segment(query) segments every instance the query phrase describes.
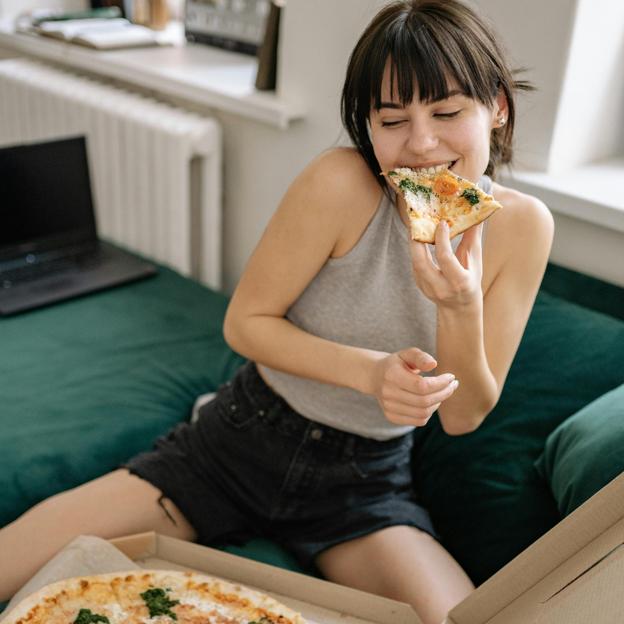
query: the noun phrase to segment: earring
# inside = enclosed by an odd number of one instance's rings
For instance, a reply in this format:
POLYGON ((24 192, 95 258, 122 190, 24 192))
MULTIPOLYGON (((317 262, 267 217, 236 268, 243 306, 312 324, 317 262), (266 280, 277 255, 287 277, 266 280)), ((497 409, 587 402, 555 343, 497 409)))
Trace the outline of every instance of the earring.
POLYGON ((506 122, 506 119, 504 115, 499 115, 497 119, 497 122, 499 126, 500 127, 504 126, 506 122))

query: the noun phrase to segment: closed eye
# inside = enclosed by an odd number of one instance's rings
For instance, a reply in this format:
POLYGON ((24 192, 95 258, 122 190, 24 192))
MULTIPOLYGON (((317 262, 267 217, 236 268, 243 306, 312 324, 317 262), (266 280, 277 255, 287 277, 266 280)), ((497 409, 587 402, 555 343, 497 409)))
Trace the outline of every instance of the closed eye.
POLYGON ((382 121, 381 124, 382 127, 394 127, 404 122, 402 121, 404 120, 400 120, 396 121, 382 121))
POLYGON ((459 110, 447 113, 438 113, 434 114, 434 117, 445 119, 450 119, 456 117, 461 111, 461 109, 459 110))

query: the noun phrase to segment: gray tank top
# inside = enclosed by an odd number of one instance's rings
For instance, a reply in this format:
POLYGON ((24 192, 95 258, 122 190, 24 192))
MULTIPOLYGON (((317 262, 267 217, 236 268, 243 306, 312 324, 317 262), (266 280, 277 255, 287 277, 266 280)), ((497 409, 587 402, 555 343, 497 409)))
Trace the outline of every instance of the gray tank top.
MULTIPOLYGON (((375 214, 355 246, 343 257, 329 259, 288 311, 286 317, 294 324, 307 332, 342 344, 392 353, 410 347, 416 347, 435 356, 436 340, 436 307, 416 285, 412 275, 407 229, 394 205, 384 193, 375 214)), ((275 370, 263 365, 257 365, 269 385, 299 413, 313 421, 372 439, 386 440, 408 433, 413 427, 395 425, 386 419, 375 397, 350 389, 323 383, 275 370)), ((485 175, 478 184, 487 193, 491 193, 491 180, 485 175)), ((452 248, 456 248, 461 239, 461 235, 452 240, 452 248)), ((430 247, 435 259, 435 246, 430 247)), ((487 220, 482 231, 485 236, 487 220)))

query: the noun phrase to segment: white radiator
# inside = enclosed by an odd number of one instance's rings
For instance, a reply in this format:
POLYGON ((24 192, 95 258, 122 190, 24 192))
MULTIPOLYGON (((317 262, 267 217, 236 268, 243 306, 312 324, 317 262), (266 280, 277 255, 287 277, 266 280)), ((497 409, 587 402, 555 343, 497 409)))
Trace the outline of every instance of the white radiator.
POLYGON ((99 81, 26 59, 0 60, 0 145, 4 145, 86 134, 99 235, 157 260, 214 288, 221 287, 221 132, 215 121, 171 106, 99 81))

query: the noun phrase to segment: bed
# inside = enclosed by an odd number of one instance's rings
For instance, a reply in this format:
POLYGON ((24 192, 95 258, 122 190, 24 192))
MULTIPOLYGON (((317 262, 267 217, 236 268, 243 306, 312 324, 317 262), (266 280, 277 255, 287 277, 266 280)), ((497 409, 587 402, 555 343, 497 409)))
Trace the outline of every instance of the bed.
MULTIPOLYGON (((156 277, 0 321, 0 526, 7 524, 40 500, 112 470, 135 453, 150 448, 155 438, 180 421, 189 418, 196 396, 212 391, 231 377, 244 360, 225 345, 221 329, 228 298, 161 266, 156 277)), ((624 290, 550 264, 500 402, 479 430, 463 437, 446 436, 435 418, 415 433, 414 475, 418 493, 430 511, 442 541, 478 585, 602 486, 624 470, 624 453, 597 453, 596 448, 624 449, 624 395, 620 387, 624 381, 624 290), (585 425, 600 416, 603 420, 596 439, 578 451, 573 442, 579 431, 568 424, 576 417, 585 425), (568 472, 560 473, 562 448, 568 472)), ((231 552, 301 571, 292 557, 267 540, 257 539, 247 544, 228 546, 231 552)))

